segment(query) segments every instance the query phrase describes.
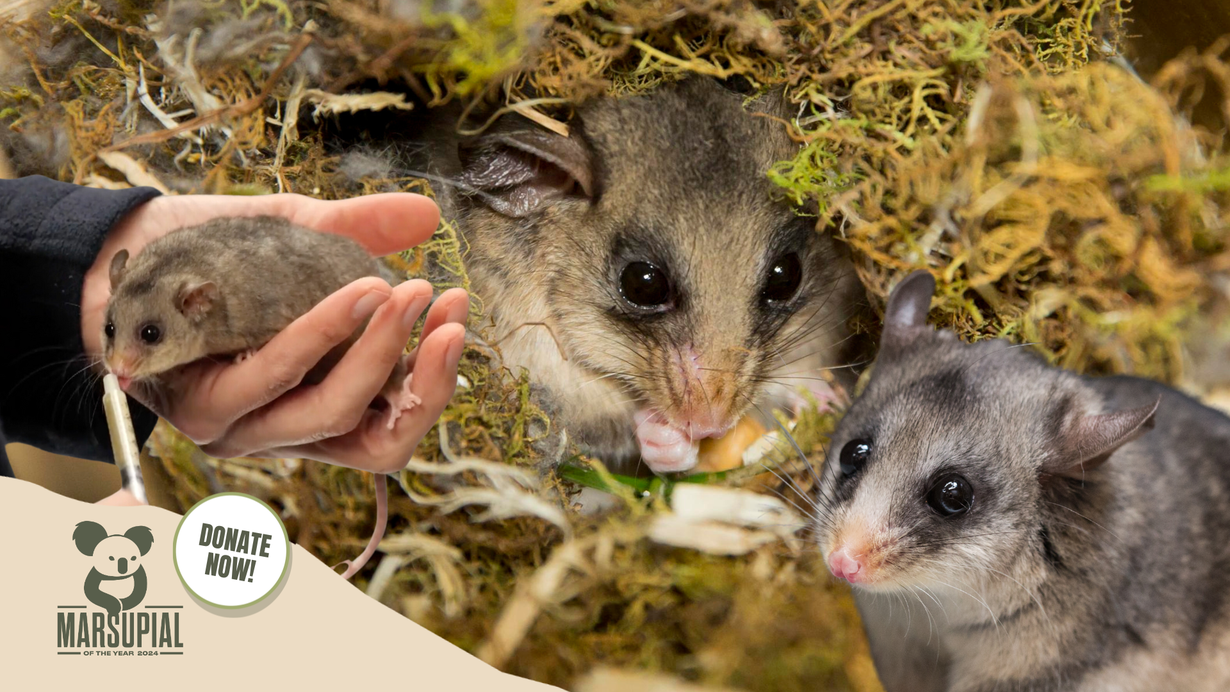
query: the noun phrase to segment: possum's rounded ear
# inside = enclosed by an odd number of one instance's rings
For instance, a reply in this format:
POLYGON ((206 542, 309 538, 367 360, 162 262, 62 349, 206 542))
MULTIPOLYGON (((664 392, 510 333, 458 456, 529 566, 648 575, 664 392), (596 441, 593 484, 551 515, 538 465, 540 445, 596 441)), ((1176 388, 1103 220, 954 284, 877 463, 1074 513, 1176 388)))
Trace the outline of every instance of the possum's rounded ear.
POLYGON ((120 249, 113 257, 109 266, 109 276, 110 286, 113 292, 117 288, 123 277, 125 268, 129 257, 129 252, 125 249, 120 249))
POLYGON ((919 336, 928 330, 927 320, 931 299, 935 291, 935 281, 931 274, 923 269, 910 274, 896 286, 889 297, 885 312, 884 323, 881 339, 881 350, 901 348, 907 346, 919 336))
POLYGON ((134 526, 125 532, 124 536, 136 544, 140 551, 141 556, 147 554, 151 547, 154 540, 153 534, 149 528, 142 526, 134 526))
POLYGON ((575 135, 565 136, 545 129, 523 119, 511 118, 511 124, 500 124, 494 132, 462 143, 458 150, 463 169, 459 179, 466 187, 465 191, 477 194, 484 203, 499 213, 516 218, 527 216, 567 197, 579 197, 592 200, 594 195, 593 162, 588 146, 575 135))
POLYGON ((178 299, 178 308, 183 315, 193 321, 199 321, 211 310, 218 296, 218 287, 213 281, 187 281, 179 288, 178 299))
POLYGON ((1152 403, 1144 406, 1107 413, 1091 415, 1082 410, 1082 406, 1071 401, 1062 406, 1056 417, 1057 430, 1051 455, 1043 464, 1041 470, 1045 475, 1083 478, 1085 472, 1102 464, 1120 447, 1134 440, 1154 427, 1156 413, 1161 401, 1161 396, 1152 403))
POLYGON ((107 537, 107 533, 104 527, 94 522, 88 521, 84 521, 77 524, 74 532, 72 538, 80 552, 87 556, 92 556, 95 549, 98 544, 107 537))

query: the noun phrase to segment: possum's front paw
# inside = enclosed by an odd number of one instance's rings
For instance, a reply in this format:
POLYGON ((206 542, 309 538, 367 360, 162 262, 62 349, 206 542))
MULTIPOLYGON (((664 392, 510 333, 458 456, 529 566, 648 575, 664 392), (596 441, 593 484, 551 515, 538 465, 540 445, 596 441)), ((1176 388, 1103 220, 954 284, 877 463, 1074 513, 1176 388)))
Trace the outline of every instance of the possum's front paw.
POLYGON ((634 416, 637 437, 642 459, 650 469, 656 473, 666 473, 688 471, 696 466, 699 453, 699 442, 693 439, 682 429, 659 421, 661 415, 646 411, 639 411, 634 416))
POLYGON ((396 422, 403 413, 422 403, 421 398, 410 391, 413 373, 406 375, 400 387, 391 392, 385 392, 384 396, 390 407, 389 418, 386 427, 391 430, 395 427, 396 422))
POLYGON ((239 364, 249 359, 254 356, 257 351, 255 349, 251 349, 240 353, 235 356, 234 360, 234 364, 239 364))

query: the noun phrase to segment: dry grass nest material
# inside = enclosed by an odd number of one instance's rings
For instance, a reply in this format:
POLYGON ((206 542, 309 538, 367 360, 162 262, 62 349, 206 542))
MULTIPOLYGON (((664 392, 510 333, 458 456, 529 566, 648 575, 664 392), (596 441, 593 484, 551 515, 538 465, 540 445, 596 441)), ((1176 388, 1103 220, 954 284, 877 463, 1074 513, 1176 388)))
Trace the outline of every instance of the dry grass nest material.
MULTIPOLYGON (((869 296, 881 302, 895 280, 916 267, 933 269, 940 284, 933 316, 969 339, 1000 337, 1031 343, 1062 365, 1089 372, 1132 372, 1182 382, 1185 340, 1225 303, 1227 170, 1225 142, 1184 118, 1196 103, 1230 94, 1230 72, 1220 46, 1179 57, 1146 83, 1113 60, 1123 34, 1124 9, 1116 2, 896 0, 818 2, 415 0, 244 0, 156 5, 138 0, 77 0, 48 7, 28 1, 0 28, 0 122, 8 160, 0 159, 0 173, 42 173, 101 187, 153 185, 168 191, 244 194, 291 191, 331 198, 381 190, 431 191, 425 181, 390 179, 378 169, 346 175, 323 141, 317 117, 340 112, 436 107, 459 100, 473 113, 519 111, 555 128, 567 118, 569 104, 597 94, 628 95, 692 73, 744 80, 753 90, 783 84, 800 109, 788 126, 802 148, 770 173, 790 198, 818 209, 817 228, 848 241, 869 296)), ((622 673, 603 670, 578 683, 600 664, 673 676, 702 685, 750 690, 877 689, 849 595, 833 583, 795 528, 757 523, 766 508, 802 526, 785 483, 765 473, 744 472, 665 495, 622 492, 612 513, 597 518, 578 515, 569 501, 577 489, 550 471, 572 452, 524 374, 507 372, 480 334, 464 356, 458 395, 392 491, 390 527, 379 562, 357 579, 367 592, 503 669, 555 684, 601 689, 622 673), (715 504, 727 510, 725 522, 707 513, 715 504)), ((165 426, 151 439, 146 459, 170 470, 183 508, 218 490, 242 490, 280 509, 295 540, 329 564, 351 556, 364 545, 373 515, 370 481, 364 474, 303 461, 211 460, 165 426)), ((431 243, 394 260, 405 271, 446 285, 467 285, 457 232, 447 219, 431 243)), ((817 461, 836 416, 811 413, 789 423, 804 450, 817 461)), ((806 490, 809 469, 780 444, 764 458, 806 490)))

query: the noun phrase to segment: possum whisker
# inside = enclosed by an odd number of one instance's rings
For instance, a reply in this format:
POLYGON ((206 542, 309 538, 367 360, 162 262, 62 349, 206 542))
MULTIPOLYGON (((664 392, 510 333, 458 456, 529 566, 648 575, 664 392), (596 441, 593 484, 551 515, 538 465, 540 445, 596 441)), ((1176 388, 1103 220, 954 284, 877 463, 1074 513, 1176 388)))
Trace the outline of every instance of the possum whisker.
MULTIPOLYGON (((1047 500, 1043 500, 1048 504, 1065 510, 1072 513, 1090 523, 1105 531, 1117 540, 1122 540, 1117 534, 1108 528, 1088 517, 1073 509, 1062 504, 1047 500)), ((1069 525, 1075 528, 1080 528, 1073 525, 1069 525)))
POLYGON ((1049 615, 1046 611, 1044 606, 1039 597, 1032 591, 1019 581, 1006 573, 984 564, 984 568, 1014 582, 1037 604, 1045 619, 1049 622, 1049 615))
POLYGON ((969 596, 982 605, 991 617, 997 631, 1000 624, 997 616, 984 599, 965 590, 948 583, 932 577, 933 580, 942 585, 969 596))

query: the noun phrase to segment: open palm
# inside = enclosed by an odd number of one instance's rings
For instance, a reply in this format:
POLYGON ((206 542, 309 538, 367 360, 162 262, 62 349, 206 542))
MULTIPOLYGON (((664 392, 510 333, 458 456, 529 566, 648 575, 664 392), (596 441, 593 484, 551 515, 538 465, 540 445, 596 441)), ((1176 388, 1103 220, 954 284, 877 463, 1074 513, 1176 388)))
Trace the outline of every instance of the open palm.
MULTIPOLYGON (((286 328, 250 358, 236 364, 201 361, 177 373, 177 399, 160 403, 141 400, 213 456, 302 457, 369 471, 388 472, 402 468, 452 396, 463 343, 469 296, 457 288, 443 293, 428 310, 418 348, 406 356, 403 352, 418 318, 431 302, 432 288, 426 281, 412 280, 394 287, 372 276, 343 287, 286 328), (423 402, 398 418, 392 430, 384 425, 386 417, 369 408, 400 358, 406 359, 413 373, 412 390, 423 402), (366 331, 320 384, 299 386, 304 375, 332 348, 370 318, 366 331)), ((96 357, 101 351, 100 331, 109 293, 108 266, 111 256, 122 247, 135 256, 146 244, 170 231, 222 216, 278 215, 311 229, 350 236, 378 257, 415 246, 432 236, 440 214, 432 200, 418 195, 394 193, 337 201, 323 201, 292 194, 246 197, 197 195, 157 197, 133 211, 108 237, 86 279, 82 299, 82 330, 87 352, 96 357)))

